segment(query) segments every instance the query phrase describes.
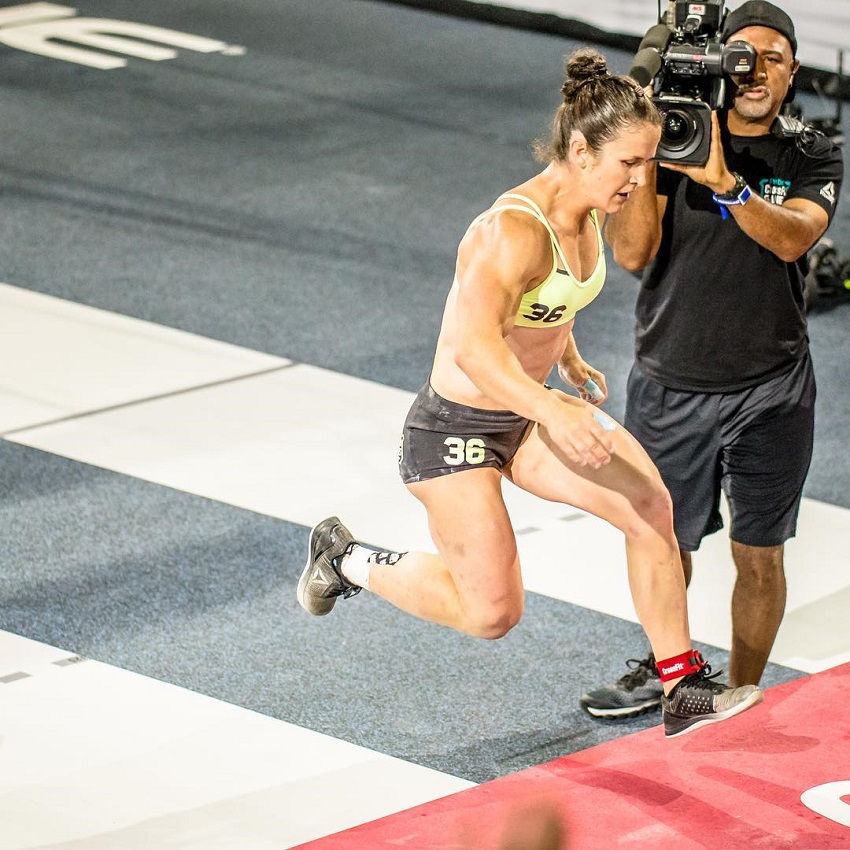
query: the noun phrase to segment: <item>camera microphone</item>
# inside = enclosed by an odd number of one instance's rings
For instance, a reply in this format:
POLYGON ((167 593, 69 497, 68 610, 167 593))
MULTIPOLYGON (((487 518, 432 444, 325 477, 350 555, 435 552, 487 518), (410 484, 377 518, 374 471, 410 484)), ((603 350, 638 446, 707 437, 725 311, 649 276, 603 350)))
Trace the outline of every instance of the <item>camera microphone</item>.
POLYGON ((644 87, 650 84, 662 67, 662 55, 671 40, 673 33, 667 24, 659 23, 650 28, 641 41, 634 59, 629 75, 644 87))

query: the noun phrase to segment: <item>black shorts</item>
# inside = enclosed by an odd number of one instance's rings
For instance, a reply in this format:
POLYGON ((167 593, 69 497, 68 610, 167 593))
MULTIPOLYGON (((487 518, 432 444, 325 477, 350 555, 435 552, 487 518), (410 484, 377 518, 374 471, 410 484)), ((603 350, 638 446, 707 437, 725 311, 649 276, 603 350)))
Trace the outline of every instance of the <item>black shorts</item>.
POLYGON ((405 484, 412 483, 466 470, 486 467, 503 468, 512 458, 521 444, 530 421, 510 411, 478 409, 444 399, 427 384, 415 398, 405 421, 399 453, 399 471, 405 484))
POLYGON ((645 376, 635 364, 628 379, 625 427, 639 440, 655 463, 673 499, 675 531, 681 550, 696 551, 703 537, 723 527, 719 508, 721 490, 726 494, 731 516, 730 539, 745 545, 765 547, 780 545, 795 535, 803 487, 812 457, 816 387, 811 360, 808 354, 788 371, 758 386, 730 393, 694 393, 668 389, 645 376))

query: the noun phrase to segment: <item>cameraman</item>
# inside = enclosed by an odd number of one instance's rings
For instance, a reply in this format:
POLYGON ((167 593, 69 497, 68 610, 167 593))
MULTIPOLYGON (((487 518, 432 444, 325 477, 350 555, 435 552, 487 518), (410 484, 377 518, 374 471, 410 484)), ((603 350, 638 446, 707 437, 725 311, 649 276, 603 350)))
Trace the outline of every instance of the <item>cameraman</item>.
MULTIPOLYGON (((673 499, 675 526, 686 582, 691 578, 691 555, 706 535, 721 529, 720 492, 726 492, 731 517, 730 540, 737 576, 732 598, 733 631, 729 674, 731 686, 759 683, 784 613, 786 598, 783 543, 793 536, 813 446, 815 383, 809 351, 803 295, 806 253, 824 233, 833 217, 843 174, 840 151, 824 137, 781 138, 775 126, 784 102, 793 97, 797 44, 792 19, 782 10, 765 0, 749 0, 726 16, 720 40, 744 40, 757 50, 756 68, 747 76, 733 77, 724 112, 712 114, 711 153, 703 166, 652 163, 645 186, 637 188, 620 212, 608 218, 606 236, 618 263, 629 271, 645 269, 636 304, 636 358, 628 381, 625 426, 641 442, 658 467, 673 499)), ((583 695, 581 705, 595 716, 629 716, 657 706, 662 690, 652 656, 644 660, 629 659, 630 670, 618 682, 583 695)))

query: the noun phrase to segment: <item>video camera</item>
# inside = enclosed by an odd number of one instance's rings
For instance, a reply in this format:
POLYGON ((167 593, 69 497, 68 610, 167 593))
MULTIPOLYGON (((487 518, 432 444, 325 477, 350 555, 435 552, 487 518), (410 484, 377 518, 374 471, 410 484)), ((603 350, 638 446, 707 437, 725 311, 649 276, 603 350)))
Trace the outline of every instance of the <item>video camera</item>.
POLYGON ((746 75, 752 73, 756 65, 756 50, 749 44, 740 40, 721 45, 721 29, 725 15, 724 0, 677 0, 670 13, 674 18, 672 28, 666 21, 653 26, 642 39, 629 74, 644 87, 652 83, 654 102, 663 116, 662 133, 656 156, 657 160, 685 164, 702 164, 707 160, 711 136, 711 112, 723 105, 726 81, 724 75, 746 75))

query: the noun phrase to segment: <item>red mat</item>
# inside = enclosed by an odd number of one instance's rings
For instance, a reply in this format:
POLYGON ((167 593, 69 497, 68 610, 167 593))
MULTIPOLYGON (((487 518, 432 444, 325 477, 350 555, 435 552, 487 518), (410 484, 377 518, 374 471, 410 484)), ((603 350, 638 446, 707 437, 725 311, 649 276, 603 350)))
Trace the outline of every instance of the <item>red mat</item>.
POLYGON ((664 738, 660 727, 640 732, 300 846, 312 850, 360 850, 382 848, 413 850, 484 850, 500 848, 563 847, 572 850, 606 850, 616 848, 743 850, 848 850, 850 846, 850 663, 767 690, 764 702, 736 718, 670 740, 664 738), (566 837, 559 843, 533 844, 530 832, 545 823, 566 837), (525 829, 525 839, 513 834, 525 829))

